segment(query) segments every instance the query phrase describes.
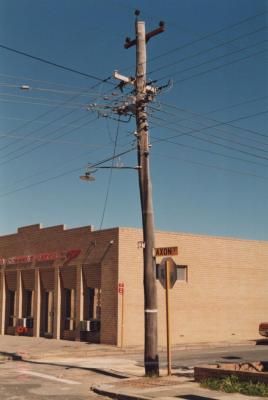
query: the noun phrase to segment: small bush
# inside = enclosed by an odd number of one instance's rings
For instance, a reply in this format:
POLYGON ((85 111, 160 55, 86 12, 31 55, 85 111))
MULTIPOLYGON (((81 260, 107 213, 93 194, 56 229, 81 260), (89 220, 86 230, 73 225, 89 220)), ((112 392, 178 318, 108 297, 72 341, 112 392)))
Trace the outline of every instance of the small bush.
POLYGON ((228 393, 232 393, 236 392, 247 395, 256 396, 268 396, 268 386, 262 383, 256 383, 239 381, 239 379, 235 376, 231 375, 223 379, 218 379, 210 378, 206 379, 201 382, 201 386, 207 388, 214 390, 223 391, 228 393))

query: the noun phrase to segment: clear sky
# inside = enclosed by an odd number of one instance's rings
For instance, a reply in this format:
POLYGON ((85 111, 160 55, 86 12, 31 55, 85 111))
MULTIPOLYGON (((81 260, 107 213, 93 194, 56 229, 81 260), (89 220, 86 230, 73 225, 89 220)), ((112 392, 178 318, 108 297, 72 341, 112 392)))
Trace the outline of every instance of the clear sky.
MULTIPOLYGON (((141 9, 140 19, 145 20, 147 31, 155 29, 161 19, 166 22, 166 31, 148 42, 148 80, 159 86, 169 84, 148 107, 151 141, 151 165, 156 229, 268 240, 268 144, 267 29, 268 1, 262 0, 149 0, 145 1, 119 0, 59 0, 55 1, 1 0, 0 8, 0 235, 12 233, 20 226, 41 223, 45 226, 64 224, 70 227, 92 224, 96 229, 117 226, 141 227, 141 221, 137 172, 133 170, 116 170, 100 169, 95 173, 96 181, 91 183, 82 182, 78 176, 84 173, 88 163, 95 163, 132 148, 134 144, 135 119, 124 118, 121 122, 111 108, 126 100, 131 89, 127 87, 122 95, 116 87, 118 82, 113 79, 104 82, 116 69, 129 76, 135 75, 135 48, 123 49, 126 36, 134 38, 134 9, 141 9), (18 51, 76 71, 67 70, 12 51, 18 51), (28 85, 30 90, 22 90, 21 85, 28 85)), ((136 152, 134 150, 117 160, 127 166, 136 166, 136 152)))

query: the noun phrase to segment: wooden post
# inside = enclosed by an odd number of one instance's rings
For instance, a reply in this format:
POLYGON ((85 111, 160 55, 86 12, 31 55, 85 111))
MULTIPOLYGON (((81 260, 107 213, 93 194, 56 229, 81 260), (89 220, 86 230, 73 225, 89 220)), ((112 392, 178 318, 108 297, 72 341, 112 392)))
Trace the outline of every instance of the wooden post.
POLYGON ((123 289, 121 299, 121 348, 123 348, 124 342, 124 286, 123 289))
POLYGON ((170 329, 170 301, 169 297, 170 287, 170 268, 169 261, 167 258, 166 263, 165 279, 166 283, 166 326, 167 336, 167 371, 169 377, 171 374, 171 350, 170 329))
POLYGON ((3 265, 2 268, 0 271, 1 275, 1 279, 0 298, 0 335, 4 335, 5 334, 6 324, 6 292, 5 273, 5 268, 3 265))
POLYGON ((34 312, 33 310, 34 317, 34 321, 33 336, 38 337, 40 337, 40 327, 41 321, 40 317, 41 313, 40 307, 41 309, 41 294, 40 275, 40 271, 38 267, 36 267, 34 272, 35 276, 34 277, 35 281, 34 290, 34 312))
POLYGON ((141 168, 139 170, 139 182, 143 224, 144 252, 144 290, 145 324, 145 345, 144 354, 145 376, 159 376, 159 370, 158 343, 157 326, 157 299, 155 269, 155 259, 153 255, 155 245, 154 242, 154 221, 152 195, 152 188, 150 176, 149 161, 149 149, 148 126, 145 97, 146 95, 146 51, 145 22, 136 20, 136 114, 137 134, 138 164, 141 168))

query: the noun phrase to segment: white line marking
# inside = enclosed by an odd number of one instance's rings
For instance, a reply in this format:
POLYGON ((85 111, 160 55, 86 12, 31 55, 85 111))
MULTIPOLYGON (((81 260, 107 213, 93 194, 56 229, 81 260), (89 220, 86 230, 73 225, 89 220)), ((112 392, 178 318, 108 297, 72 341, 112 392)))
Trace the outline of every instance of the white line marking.
POLYGON ((45 374, 32 371, 26 370, 20 370, 19 373, 29 375, 35 376, 50 380, 59 382, 73 385, 74 384, 80 384, 80 382, 65 379, 57 378, 57 377, 45 374))

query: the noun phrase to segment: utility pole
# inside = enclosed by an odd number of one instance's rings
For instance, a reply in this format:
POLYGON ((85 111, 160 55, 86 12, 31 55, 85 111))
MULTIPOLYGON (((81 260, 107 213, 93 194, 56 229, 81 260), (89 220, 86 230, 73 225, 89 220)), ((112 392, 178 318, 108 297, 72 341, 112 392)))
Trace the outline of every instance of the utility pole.
MULTIPOLYGON (((149 100, 150 92, 153 88, 147 86, 146 79, 146 42, 153 36, 164 31, 164 25, 161 21, 158 28, 146 35, 145 28, 145 23, 136 19, 135 23, 136 39, 134 40, 126 39, 125 48, 136 45, 136 77, 134 82, 136 99, 137 153, 139 169, 139 183, 141 207, 142 211, 143 237, 144 246, 143 250, 144 266, 144 309, 145 339, 144 355, 145 375, 149 377, 155 376, 159 376, 158 338, 157 331, 157 301, 156 282, 155 259, 154 250, 155 246, 154 229, 154 222, 152 192, 149 163, 149 148, 148 125, 146 108, 146 104, 149 100)), ((138 9, 134 15, 139 16, 138 9)))

